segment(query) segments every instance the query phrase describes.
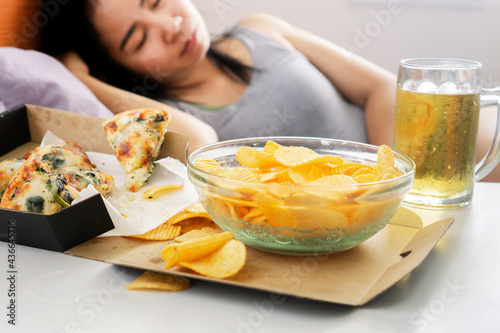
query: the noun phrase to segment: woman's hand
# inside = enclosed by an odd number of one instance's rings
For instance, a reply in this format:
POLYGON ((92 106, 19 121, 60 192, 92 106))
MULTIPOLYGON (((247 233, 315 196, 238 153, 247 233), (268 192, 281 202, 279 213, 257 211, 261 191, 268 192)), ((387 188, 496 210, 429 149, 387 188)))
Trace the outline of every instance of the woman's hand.
POLYGON ((71 51, 65 54, 60 55, 56 57, 64 66, 76 76, 81 75, 90 75, 90 71, 88 66, 76 52, 71 51))

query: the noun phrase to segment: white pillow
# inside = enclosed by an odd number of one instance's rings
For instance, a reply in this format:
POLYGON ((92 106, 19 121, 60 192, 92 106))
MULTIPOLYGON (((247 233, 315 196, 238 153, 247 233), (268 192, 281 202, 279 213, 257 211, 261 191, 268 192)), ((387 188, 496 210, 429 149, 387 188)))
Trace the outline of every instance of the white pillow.
POLYGON ((7 109, 23 104, 30 104, 85 114, 107 119, 114 114, 100 102, 93 93, 56 59, 43 53, 32 50, 24 50, 12 47, 0 47, 0 98, 7 109))

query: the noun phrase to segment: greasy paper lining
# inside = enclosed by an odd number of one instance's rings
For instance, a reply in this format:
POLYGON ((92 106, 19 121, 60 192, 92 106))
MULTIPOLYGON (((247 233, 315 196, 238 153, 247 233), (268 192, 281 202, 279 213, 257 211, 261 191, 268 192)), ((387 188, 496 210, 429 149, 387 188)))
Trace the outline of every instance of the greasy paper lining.
MULTIPOLYGON (((101 235, 102 236, 121 236, 141 234, 153 229, 198 200, 195 189, 188 179, 186 166, 178 160, 168 157, 157 161, 152 175, 146 185, 136 192, 130 192, 125 185, 125 172, 114 155, 92 152, 87 152, 88 157, 98 170, 113 177, 115 182, 115 190, 106 198, 102 198, 115 227, 116 228, 101 235), (153 200, 143 198, 143 193, 150 188, 171 184, 183 184, 182 188, 164 194, 153 200)), ((72 203, 74 204, 99 193, 91 184, 87 189, 82 190, 79 197, 72 203)), ((48 131, 42 140, 41 145, 53 144, 64 141, 48 131)))

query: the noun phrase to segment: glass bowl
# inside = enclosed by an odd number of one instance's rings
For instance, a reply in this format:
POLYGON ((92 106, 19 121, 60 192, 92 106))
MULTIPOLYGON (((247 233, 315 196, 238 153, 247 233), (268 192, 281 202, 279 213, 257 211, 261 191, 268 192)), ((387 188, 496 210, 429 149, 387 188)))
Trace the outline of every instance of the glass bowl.
POLYGON ((238 149, 245 146, 262 150, 268 141, 273 141, 283 146, 300 146, 309 148, 322 155, 340 156, 354 162, 377 165, 377 146, 354 142, 330 139, 302 137, 261 137, 224 141, 197 149, 188 156, 188 175, 198 194, 201 202, 216 224, 226 231, 231 231, 237 239, 249 246, 269 252, 293 255, 318 255, 334 253, 349 249, 361 243, 382 229, 395 214, 405 196, 412 186, 415 166, 412 160, 394 151, 395 165, 403 174, 391 179, 353 185, 317 185, 313 186, 273 184, 230 179, 207 172, 195 166, 196 162, 205 159, 215 160, 224 168, 241 167, 235 156, 238 149))

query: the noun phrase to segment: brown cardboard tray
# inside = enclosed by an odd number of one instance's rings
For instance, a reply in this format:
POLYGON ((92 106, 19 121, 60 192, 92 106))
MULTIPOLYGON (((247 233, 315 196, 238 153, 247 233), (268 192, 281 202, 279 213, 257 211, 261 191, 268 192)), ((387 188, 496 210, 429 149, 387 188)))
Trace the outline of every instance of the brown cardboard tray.
POLYGON ((290 256, 269 253, 247 247, 247 260, 243 270, 230 279, 215 279, 202 276, 182 268, 165 269, 160 255, 162 250, 169 242, 156 242, 120 237, 99 237, 64 252, 71 255, 139 269, 168 273, 185 277, 282 294, 297 297, 327 302, 358 306, 366 303, 399 281, 420 264, 447 230, 453 222, 453 218, 444 219, 423 227, 423 223, 419 216, 407 208, 401 208, 384 229, 357 247, 343 252, 324 256, 290 256))

